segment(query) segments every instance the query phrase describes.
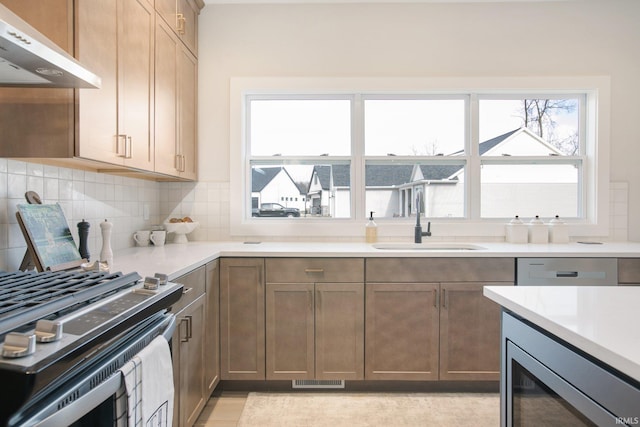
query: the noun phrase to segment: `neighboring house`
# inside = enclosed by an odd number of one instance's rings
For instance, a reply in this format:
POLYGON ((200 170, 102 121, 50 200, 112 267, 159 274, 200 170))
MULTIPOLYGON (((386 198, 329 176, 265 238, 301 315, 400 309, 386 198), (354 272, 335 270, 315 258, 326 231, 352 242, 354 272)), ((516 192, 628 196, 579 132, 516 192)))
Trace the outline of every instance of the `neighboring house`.
POLYGON ((252 167, 252 208, 258 208, 264 203, 278 203, 286 207, 298 208, 303 213, 305 209, 306 199, 305 195, 306 189, 301 190, 284 167, 252 167))
MULTIPOLYGON (((406 165, 367 165, 365 169, 366 201, 366 212, 375 211, 375 217, 405 217, 414 215, 416 211, 415 201, 417 192, 422 192, 424 200, 420 210, 428 217, 462 217, 464 213, 464 169, 458 165, 406 165)), ((506 165, 492 165, 483 169, 481 189, 483 196, 482 214, 486 217, 508 217, 518 212, 497 212, 492 209, 505 206, 504 198, 516 201, 510 205, 527 212, 535 212, 536 195, 543 193, 559 195, 557 199, 558 212, 564 212, 565 207, 576 206, 575 200, 577 180, 575 169, 572 165, 536 165, 536 169, 516 168, 506 165), (567 190, 557 189, 564 186, 567 190)), ((348 165, 320 165, 313 168, 307 194, 312 214, 338 218, 350 216, 350 169, 348 165)), ((558 150, 526 128, 520 128, 480 143, 478 148, 481 156, 553 156, 562 155, 558 150)), ((449 156, 463 155, 462 150, 449 156)))

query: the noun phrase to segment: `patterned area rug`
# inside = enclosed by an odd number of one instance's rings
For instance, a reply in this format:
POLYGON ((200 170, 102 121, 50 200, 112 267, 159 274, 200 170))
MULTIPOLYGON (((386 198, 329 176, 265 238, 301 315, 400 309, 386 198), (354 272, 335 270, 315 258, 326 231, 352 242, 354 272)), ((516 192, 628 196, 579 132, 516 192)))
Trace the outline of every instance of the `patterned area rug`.
POLYGON ((494 427, 499 426, 499 395, 490 393, 250 393, 248 397, 238 424, 239 427, 310 427, 320 426, 343 427, 386 426, 403 427, 407 426, 434 427, 439 426, 446 427, 457 426, 494 427))

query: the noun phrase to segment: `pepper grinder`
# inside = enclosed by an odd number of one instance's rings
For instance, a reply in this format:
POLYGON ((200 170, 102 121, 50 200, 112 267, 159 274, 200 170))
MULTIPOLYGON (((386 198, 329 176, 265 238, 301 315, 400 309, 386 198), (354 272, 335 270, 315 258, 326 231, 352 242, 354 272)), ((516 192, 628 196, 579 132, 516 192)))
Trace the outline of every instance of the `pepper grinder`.
POLYGON ((79 252, 81 257, 87 261, 90 259, 90 254, 88 248, 88 243, 87 245, 90 224, 83 219, 82 221, 77 224, 78 229, 79 241, 79 252))
POLYGON ((111 238, 112 228, 113 224, 109 222, 105 218, 105 221, 100 224, 102 235, 102 248, 100 254, 100 262, 107 262, 107 268, 111 269, 113 262, 113 253, 111 247, 111 238))

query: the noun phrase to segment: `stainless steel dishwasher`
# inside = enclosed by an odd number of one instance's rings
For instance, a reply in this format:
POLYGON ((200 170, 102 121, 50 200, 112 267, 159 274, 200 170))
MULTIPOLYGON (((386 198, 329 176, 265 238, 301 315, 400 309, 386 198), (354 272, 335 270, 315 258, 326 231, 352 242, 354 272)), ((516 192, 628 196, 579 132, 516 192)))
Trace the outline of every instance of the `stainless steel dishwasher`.
POLYGON ((518 258, 516 266, 516 284, 520 286, 543 286, 547 285, 582 286, 618 286, 617 258, 518 258))

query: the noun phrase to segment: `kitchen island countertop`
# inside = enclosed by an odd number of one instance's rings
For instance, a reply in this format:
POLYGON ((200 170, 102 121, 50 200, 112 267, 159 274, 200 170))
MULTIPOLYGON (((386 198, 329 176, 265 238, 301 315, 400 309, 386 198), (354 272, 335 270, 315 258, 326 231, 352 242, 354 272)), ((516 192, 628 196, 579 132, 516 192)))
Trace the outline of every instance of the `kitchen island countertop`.
POLYGON ((512 287, 486 286, 484 290, 484 295, 501 305, 507 310, 525 319, 615 369, 640 382, 640 331, 637 327, 637 311, 640 304, 640 287, 633 286, 597 287, 551 286, 526 286, 512 287))
MULTIPOLYGON (((589 257, 640 258, 640 243, 626 242, 606 242, 602 244, 582 244, 578 243, 560 244, 519 244, 472 242, 486 249, 476 250, 453 250, 377 249, 370 244, 362 243, 326 242, 190 242, 183 244, 168 243, 163 246, 135 247, 114 251, 114 270, 126 272, 136 271, 143 276, 152 275, 156 272, 166 273, 172 279, 210 261, 220 257, 473 257, 589 257)), ((449 244, 463 242, 440 242, 429 240, 430 244, 442 243, 449 244)))

